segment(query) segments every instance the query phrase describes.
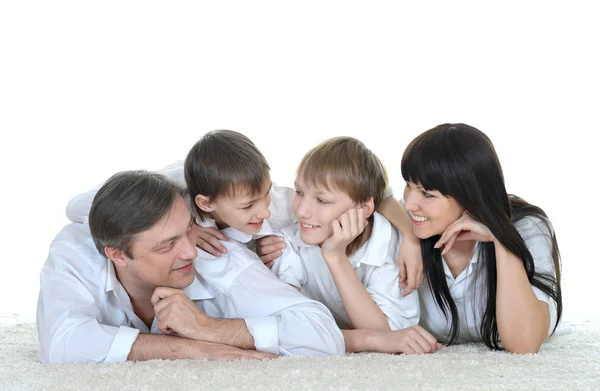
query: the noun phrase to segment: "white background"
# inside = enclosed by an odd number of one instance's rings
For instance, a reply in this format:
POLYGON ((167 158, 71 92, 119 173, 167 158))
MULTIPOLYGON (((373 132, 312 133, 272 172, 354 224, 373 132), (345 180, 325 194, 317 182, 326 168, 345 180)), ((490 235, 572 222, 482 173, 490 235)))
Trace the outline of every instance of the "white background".
POLYGON ((2 233, 1 237, 0 312, 12 312, 34 317, 38 288, 38 275, 53 237, 67 221, 63 211, 68 200, 120 170, 139 168, 155 169, 182 158, 204 132, 223 127, 246 133, 259 147, 271 163, 273 180, 291 185, 296 164, 307 149, 334 135, 354 135, 374 150, 386 165, 398 197, 403 186, 399 168, 401 154, 409 141, 425 130, 444 122, 465 122, 486 132, 493 140, 503 165, 508 190, 545 209, 554 223, 562 253, 565 317, 572 318, 598 312, 598 239, 597 144, 590 140, 598 134, 600 75, 599 45, 600 27, 591 2, 459 2, 383 2, 377 1, 227 2, 137 2, 121 1, 3 2, 0 6, 0 131, 2 233))

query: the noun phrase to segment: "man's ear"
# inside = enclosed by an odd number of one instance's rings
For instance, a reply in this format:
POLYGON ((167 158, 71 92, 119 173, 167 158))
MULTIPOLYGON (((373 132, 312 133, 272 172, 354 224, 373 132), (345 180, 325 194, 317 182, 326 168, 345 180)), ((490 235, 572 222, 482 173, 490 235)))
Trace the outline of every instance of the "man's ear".
POLYGON ((214 211, 214 209, 212 205, 212 203, 209 197, 200 194, 195 197, 195 202, 198 207, 203 211, 209 213, 214 211))
POLYGON ((365 210, 365 218, 367 218, 371 216, 373 214, 374 210, 374 201, 373 197, 370 197, 366 202, 362 203, 361 207, 365 210))
POLYGON ((105 247, 104 249, 104 253, 106 257, 112 261, 115 265, 116 266, 121 267, 125 267, 128 265, 127 264, 126 260, 129 259, 124 253, 123 251, 112 247, 105 247))

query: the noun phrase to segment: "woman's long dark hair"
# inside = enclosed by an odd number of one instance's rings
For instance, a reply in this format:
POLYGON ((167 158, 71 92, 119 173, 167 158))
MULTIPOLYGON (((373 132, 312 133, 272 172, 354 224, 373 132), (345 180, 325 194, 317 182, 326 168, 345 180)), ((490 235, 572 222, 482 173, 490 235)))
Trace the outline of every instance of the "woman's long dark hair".
MULTIPOLYGON (((501 166, 491 140, 484 133, 473 127, 463 124, 442 124, 421 134, 409 144, 402 157, 401 169, 404 180, 419 184, 428 190, 436 190, 455 199, 458 203, 471 217, 485 225, 503 246, 522 260, 530 284, 549 295, 556 302, 557 314, 555 330, 562 313, 562 299, 560 283, 560 256, 554 232, 544 211, 516 196, 507 194, 501 166), (555 273, 551 275, 536 272, 533 258, 514 224, 528 216, 539 217, 552 239, 552 255, 555 273)), ((424 268, 428 283, 438 306, 451 324, 448 340, 448 345, 457 341, 459 329, 458 313, 446 281, 440 250, 433 247, 440 235, 421 241, 424 268)), ((492 349, 501 349, 496 318, 496 302, 497 274, 494 243, 479 243, 479 261, 484 265, 476 279, 484 284, 487 292, 480 331, 483 342, 492 349)))

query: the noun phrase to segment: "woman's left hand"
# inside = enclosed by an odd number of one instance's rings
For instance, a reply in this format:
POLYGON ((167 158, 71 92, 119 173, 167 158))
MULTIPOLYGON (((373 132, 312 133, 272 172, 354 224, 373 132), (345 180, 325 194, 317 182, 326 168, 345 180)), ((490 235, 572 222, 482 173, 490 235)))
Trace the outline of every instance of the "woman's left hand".
POLYGON ((460 218, 446 228, 439 241, 434 245, 435 249, 444 246, 442 253, 443 256, 450 251, 455 241, 473 240, 483 242, 491 242, 495 240, 495 237, 487 227, 481 223, 475 220, 465 212, 464 212, 460 218))

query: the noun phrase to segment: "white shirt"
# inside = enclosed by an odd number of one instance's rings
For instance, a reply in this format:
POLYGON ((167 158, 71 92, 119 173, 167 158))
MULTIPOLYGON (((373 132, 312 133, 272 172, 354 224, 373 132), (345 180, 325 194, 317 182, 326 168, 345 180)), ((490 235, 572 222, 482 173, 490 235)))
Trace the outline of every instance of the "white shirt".
MULTIPOLYGON (((49 256, 40 274, 40 292, 36 319, 40 346, 39 359, 44 363, 90 362, 125 362, 138 333, 160 333, 155 319, 150 330, 134 312, 129 297, 117 278, 112 262, 99 254, 94 244, 87 224, 74 223, 66 226, 57 236, 50 246, 49 256)), ((197 275, 193 283, 184 290, 197 307, 213 318, 243 318, 258 350, 283 355, 320 355, 343 354, 345 350, 343 338, 330 313, 322 304, 309 299, 276 278, 251 251, 236 242, 222 242, 228 249, 227 255, 217 259, 201 251, 194 263, 197 275)))
MULTIPOLYGON (((349 259, 358 277, 373 300, 386 316, 391 329, 396 330, 416 325, 419 320, 419 306, 417 290, 406 297, 401 296, 402 291, 399 285, 399 271, 397 263, 397 256, 402 238, 400 233, 380 213, 374 213, 373 229, 371 236, 349 259)), ((331 274, 322 256, 320 246, 305 244, 300 237, 298 224, 291 224, 282 231, 287 245, 281 257, 276 260, 272 269, 277 276, 289 284, 300 288, 305 295, 326 305, 331 311, 339 327, 343 329, 351 329, 351 324, 331 274)))
MULTIPOLYGON (((454 278, 446 263, 442 258, 446 279, 451 295, 457 307, 459 322, 458 343, 462 343, 474 341, 478 342, 483 341, 479 331, 487 294, 482 281, 478 282, 475 278, 484 265, 479 262, 478 255, 480 246, 478 242, 473 255, 467 268, 454 278)), ((533 217, 525 217, 515 225, 525 242, 533 258, 536 272, 554 274, 551 237, 545 226, 539 218, 533 217)), ((430 332, 441 342, 447 341, 451 323, 447 321, 437 304, 426 280, 419 289, 421 308, 420 325, 430 332)), ((557 312, 555 302, 538 288, 531 286, 538 300, 548 303, 550 312, 550 323, 549 334, 553 330, 556 322, 557 312)))

